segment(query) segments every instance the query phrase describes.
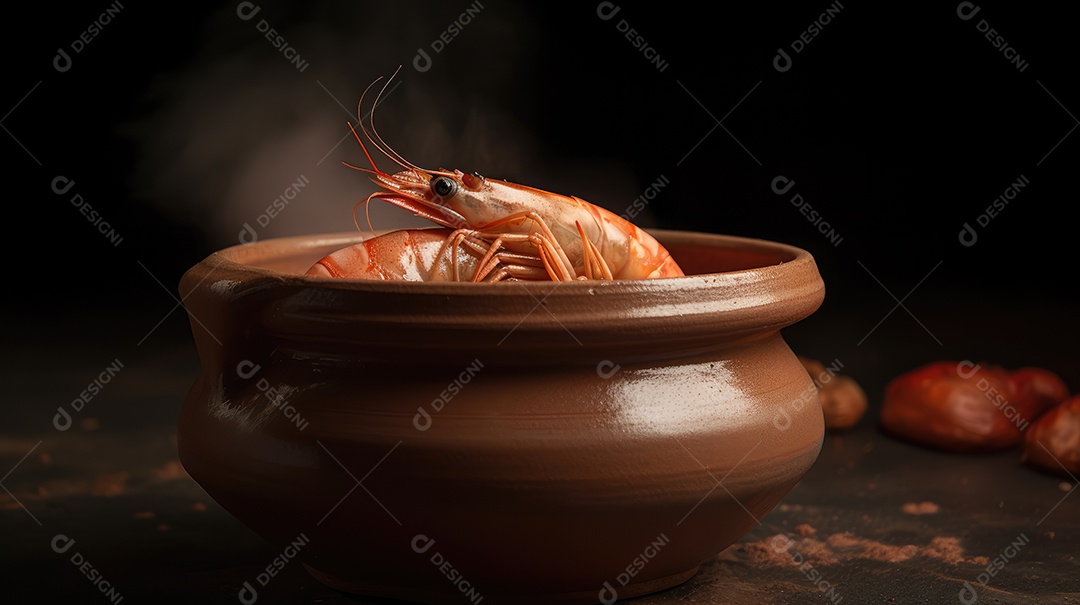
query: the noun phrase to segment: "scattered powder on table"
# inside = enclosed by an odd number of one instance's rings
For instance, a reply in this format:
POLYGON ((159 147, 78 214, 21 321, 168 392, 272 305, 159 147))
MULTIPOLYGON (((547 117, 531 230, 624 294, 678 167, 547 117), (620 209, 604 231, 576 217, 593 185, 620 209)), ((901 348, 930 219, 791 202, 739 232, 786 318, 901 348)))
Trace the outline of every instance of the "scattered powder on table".
POLYGON ((893 563, 908 560, 920 554, 917 546, 911 545, 895 546, 872 540, 857 537, 848 532, 834 534, 827 539, 827 545, 841 556, 847 555, 851 558, 862 558, 893 563))
POLYGON ((919 557, 936 559, 952 565, 963 563, 986 566, 989 562, 985 556, 966 557, 958 537, 935 537, 928 545, 893 545, 870 539, 856 536, 849 532, 841 532, 829 536, 823 540, 807 536, 792 538, 781 533, 756 542, 739 543, 724 553, 725 558, 744 562, 757 567, 786 566, 808 562, 812 565, 829 565, 856 559, 865 559, 889 563, 896 563, 919 557))
POLYGON ((96 477, 90 490, 91 495, 109 497, 118 496, 124 493, 127 488, 131 473, 124 471, 103 474, 96 477))
MULTIPOLYGON (((60 499, 66 497, 89 495, 101 497, 114 497, 126 495, 157 480, 170 481, 189 478, 188 474, 178 459, 172 459, 160 466, 134 471, 122 471, 99 473, 85 472, 57 478, 49 479, 41 483, 6 493, 0 492, 0 510, 15 510, 23 507, 21 503, 60 499)), ((49 457, 42 464, 51 463, 53 458, 49 457)))
POLYGON ((902 511, 907 514, 916 515, 935 514, 939 512, 940 508, 936 503, 925 501, 917 503, 913 502, 905 503, 902 507, 902 511))
POLYGON ((806 523, 795 526, 794 532, 800 536, 805 537, 810 536, 816 534, 816 529, 806 523))
MULTIPOLYGON (((814 560, 821 561, 822 564, 834 564, 838 562, 838 559, 825 543, 815 539, 809 538, 800 541, 799 552, 809 560, 814 560)), ((789 560, 792 558, 792 553, 787 551, 781 551, 789 560)), ((775 549, 778 545, 770 545, 775 549)))
POLYGON ((938 536, 934 538, 929 546, 924 549, 927 555, 931 557, 940 559, 947 563, 954 565, 961 563, 970 563, 982 566, 989 565, 989 558, 982 556, 978 556, 968 559, 964 557, 964 551, 959 542, 959 538, 938 536))
POLYGON ((159 479, 175 479, 188 477, 188 474, 178 459, 173 460, 158 468, 150 469, 153 476, 159 479))
POLYGON ((724 552, 733 554, 736 560, 744 560, 752 566, 763 567, 789 566, 793 564, 793 557, 796 551, 806 560, 816 565, 829 564, 834 564, 839 561, 828 551, 828 547, 823 542, 810 538, 794 541, 781 533, 770 538, 757 542, 738 544, 724 552), (734 549, 740 554, 730 553, 734 549))

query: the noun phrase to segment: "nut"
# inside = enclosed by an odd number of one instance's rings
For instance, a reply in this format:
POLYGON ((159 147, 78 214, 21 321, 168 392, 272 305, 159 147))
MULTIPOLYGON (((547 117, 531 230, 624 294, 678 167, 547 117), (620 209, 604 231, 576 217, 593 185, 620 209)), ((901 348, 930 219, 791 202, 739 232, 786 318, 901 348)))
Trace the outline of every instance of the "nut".
POLYGON ((1075 396, 1052 408, 1031 425, 1026 434, 1022 459, 1029 464, 1055 473, 1064 475, 1080 473, 1080 396, 1075 396))
POLYGON ((819 377, 827 373, 824 365, 820 362, 811 358, 800 356, 798 358, 810 376, 814 381, 815 384, 820 390, 819 377))
POLYGON ((826 429, 837 430, 849 429, 855 426, 867 410, 867 397, 862 388, 851 377, 841 375, 820 390, 821 403, 824 413, 826 429))
MULTIPOLYGON (((1011 382, 1009 373, 1002 369, 969 362, 942 361, 929 364, 896 378, 887 386, 881 412, 881 422, 884 429, 896 436, 927 446, 956 452, 976 452, 1006 449, 1020 444, 1030 416, 1023 416, 1020 408, 1008 398, 1015 393, 1028 392, 1020 389, 1021 383, 1011 382)), ((1031 401, 1042 401, 1032 396, 1031 401)))
POLYGON ((1025 367, 1010 373, 1008 377, 1011 382, 1009 398, 1020 411, 1020 415, 1029 422, 1037 418, 1045 411, 1067 399, 1069 395, 1068 389, 1064 382, 1055 373, 1039 368, 1025 367))
POLYGON ((836 374, 819 362, 810 358, 798 357, 818 388, 820 401, 824 414, 825 426, 827 430, 845 430, 854 427, 863 416, 867 408, 867 397, 857 382, 848 376, 836 374))

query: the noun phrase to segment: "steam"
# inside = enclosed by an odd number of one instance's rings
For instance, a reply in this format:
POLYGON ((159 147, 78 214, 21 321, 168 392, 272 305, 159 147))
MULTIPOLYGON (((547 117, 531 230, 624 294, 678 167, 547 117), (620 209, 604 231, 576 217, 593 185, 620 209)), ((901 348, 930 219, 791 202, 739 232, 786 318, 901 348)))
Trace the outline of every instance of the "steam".
MULTIPOLYGON (((465 24, 455 8, 411 2, 380 6, 328 3, 289 8, 245 1, 210 14, 196 38, 202 41, 186 68, 160 78, 148 96, 149 116, 128 128, 140 147, 140 160, 132 181, 137 197, 157 205, 175 222, 197 226, 216 248, 263 238, 353 230, 352 207, 377 189, 363 173, 346 168, 343 162, 366 167, 366 160, 346 124, 356 122, 359 95, 377 76, 388 77, 401 65, 401 74, 390 84, 375 113, 377 128, 391 146, 418 166, 458 168, 514 181, 559 173, 561 167, 583 167, 579 157, 548 157, 544 166, 534 152, 538 144, 520 117, 546 108, 522 107, 510 93, 533 71, 529 19, 519 6, 485 6, 465 24), (456 21, 458 33, 434 56, 430 45, 456 21), (432 68, 422 72, 413 65, 419 49, 427 48, 432 68)), ((622 166, 608 164, 595 173, 597 183, 629 202, 638 195, 637 186, 622 166)), ((376 230, 432 225, 384 203, 374 202, 369 214, 376 230)), ((382 170, 395 171, 393 162, 369 148, 382 170)), ((370 110, 375 97, 364 98, 364 113, 370 110)), ((590 192, 559 191, 584 197, 590 192)), ((356 214, 366 230, 362 208, 356 214)))

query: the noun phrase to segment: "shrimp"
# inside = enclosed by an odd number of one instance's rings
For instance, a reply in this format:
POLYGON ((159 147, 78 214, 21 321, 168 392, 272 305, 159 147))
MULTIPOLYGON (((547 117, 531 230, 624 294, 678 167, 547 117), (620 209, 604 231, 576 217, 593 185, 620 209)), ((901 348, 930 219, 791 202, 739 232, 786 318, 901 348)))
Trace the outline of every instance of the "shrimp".
MULTIPOLYGON (((381 235, 333 252, 314 264, 305 274, 310 276, 383 280, 426 281, 461 281, 463 276, 473 276, 478 269, 480 259, 487 253, 487 247, 464 242, 465 253, 455 258, 443 253, 454 230, 443 228, 421 229, 403 229, 381 235)), ((542 269, 528 258, 518 258, 508 253, 498 254, 490 261, 486 280, 493 281, 508 279, 531 279, 541 274, 542 269)))
POLYGON ((360 119, 359 124, 370 145, 404 169, 392 174, 379 169, 359 134, 349 125, 372 169, 350 167, 372 175, 371 181, 384 188, 356 204, 352 214, 362 205, 378 198, 454 231, 448 236, 443 252, 452 256, 452 266, 457 267, 457 257, 462 249, 486 249, 470 281, 482 281, 490 277, 558 281, 585 279, 645 279, 682 276, 683 272, 665 248, 649 234, 616 214, 579 198, 485 177, 476 172, 423 169, 411 163, 387 145, 377 133, 372 109, 370 133, 360 119), (507 263, 513 265, 514 271, 506 270, 507 263))

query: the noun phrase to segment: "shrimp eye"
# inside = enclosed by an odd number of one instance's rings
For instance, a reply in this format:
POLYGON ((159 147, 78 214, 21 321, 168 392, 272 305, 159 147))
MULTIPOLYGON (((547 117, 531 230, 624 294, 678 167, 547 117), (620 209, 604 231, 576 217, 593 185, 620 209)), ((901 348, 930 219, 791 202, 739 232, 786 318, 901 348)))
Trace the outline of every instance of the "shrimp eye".
POLYGON ((440 197, 445 198, 453 196, 458 191, 458 184, 454 179, 443 176, 433 178, 430 184, 430 186, 433 192, 440 197))
POLYGON ((479 191, 485 180, 478 172, 474 172, 471 174, 466 174, 462 175, 462 182, 467 189, 474 191, 479 191))

